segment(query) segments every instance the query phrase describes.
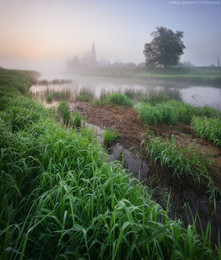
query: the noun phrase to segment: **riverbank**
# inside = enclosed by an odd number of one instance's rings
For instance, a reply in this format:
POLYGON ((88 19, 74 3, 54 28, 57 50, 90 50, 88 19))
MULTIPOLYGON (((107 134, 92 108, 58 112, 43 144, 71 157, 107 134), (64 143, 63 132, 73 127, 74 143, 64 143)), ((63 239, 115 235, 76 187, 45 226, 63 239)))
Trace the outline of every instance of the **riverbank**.
POLYGON ((104 68, 95 68, 79 70, 78 73, 82 75, 97 76, 102 76, 124 78, 132 78, 148 80, 161 80, 171 82, 186 83, 191 84, 189 83, 209 84, 213 84, 217 86, 221 85, 221 67, 217 68, 218 67, 201 67, 179 68, 170 68, 166 69, 160 68, 147 68, 143 67, 139 68, 117 67, 106 67, 104 68))
POLYGON ((111 259, 138 259, 146 257, 148 259, 157 258, 174 259, 178 258, 203 259, 217 259, 221 250, 220 245, 212 245, 208 232, 202 233, 200 237, 196 230, 196 224, 190 225, 186 229, 180 220, 172 220, 168 217, 169 205, 164 209, 157 203, 153 201, 148 191, 138 181, 136 185, 119 162, 109 162, 107 154, 87 128, 77 129, 68 128, 61 125, 57 113, 54 109, 46 109, 41 105, 34 102, 29 98, 22 96, 31 84, 32 80, 27 74, 19 73, 12 71, 3 71, 0 75, 3 79, 0 85, 1 94, 0 99, 1 106, 0 117, 0 132, 1 162, 0 167, 1 173, 0 204, 2 210, 0 216, 0 236, 1 240, 0 249, 1 259, 23 259, 27 258, 50 259, 60 258, 111 259))
MULTIPOLYGON (((99 127, 104 130, 108 128, 116 129, 120 135, 113 144, 114 147, 122 146, 128 150, 133 148, 133 153, 139 153, 149 168, 140 178, 139 171, 135 173, 135 177, 141 179, 146 187, 156 190, 154 197, 158 202, 162 204, 162 196, 160 200, 159 192, 170 191, 171 196, 170 198, 171 204, 170 213, 172 217, 179 216, 186 223, 188 223, 186 210, 184 206, 186 204, 191 205, 190 209, 195 216, 197 210, 199 215, 204 220, 202 225, 204 229, 212 216, 213 207, 209 202, 209 197, 204 188, 196 185, 190 177, 184 178, 181 182, 174 176, 170 167, 162 167, 161 161, 157 160, 155 165, 145 151, 145 148, 142 144, 146 137, 145 133, 153 133, 157 136, 161 136, 164 140, 174 138, 182 148, 189 149, 193 146, 198 153, 203 155, 205 160, 211 160, 215 167, 210 172, 211 176, 216 187, 221 187, 221 148, 215 146, 211 143, 199 137, 191 126, 180 122, 173 124, 162 123, 145 125, 144 121, 141 120, 137 111, 132 108, 108 104, 100 106, 94 106, 87 102, 78 101, 70 104, 70 108, 73 113, 80 112, 83 117, 91 124, 99 127), (151 177, 153 181, 151 184, 151 177)), ((213 232, 212 236, 216 241, 218 227, 221 225, 220 219, 221 215, 221 204, 217 200, 216 207, 216 216, 212 218, 215 223, 212 228, 213 232)), ((130 165, 130 159, 126 158, 127 164, 130 165)), ((115 148, 113 148, 116 154, 115 148)))

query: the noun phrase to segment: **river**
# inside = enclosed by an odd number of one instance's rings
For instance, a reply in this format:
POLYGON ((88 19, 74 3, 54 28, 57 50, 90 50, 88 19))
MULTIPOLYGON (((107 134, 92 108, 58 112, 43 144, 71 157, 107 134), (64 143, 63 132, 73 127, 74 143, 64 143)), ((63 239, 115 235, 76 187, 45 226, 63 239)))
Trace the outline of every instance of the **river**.
POLYGON ((123 93, 126 91, 131 90, 141 92, 147 97, 151 92, 156 91, 174 91, 179 92, 182 101, 192 104, 196 106, 203 106, 208 105, 214 108, 221 110, 221 88, 210 85, 199 85, 187 83, 155 81, 142 80, 138 79, 126 78, 125 79, 119 78, 87 76, 74 75, 69 73, 55 73, 43 72, 39 78, 39 82, 31 87, 30 90, 31 93, 37 96, 41 96, 48 91, 70 91, 74 97, 76 95, 83 89, 87 89, 87 91, 91 92, 95 97, 99 97, 102 92, 112 92, 119 91, 123 93), (62 80, 69 80, 69 82, 46 84, 43 80, 50 82, 55 79, 62 80))

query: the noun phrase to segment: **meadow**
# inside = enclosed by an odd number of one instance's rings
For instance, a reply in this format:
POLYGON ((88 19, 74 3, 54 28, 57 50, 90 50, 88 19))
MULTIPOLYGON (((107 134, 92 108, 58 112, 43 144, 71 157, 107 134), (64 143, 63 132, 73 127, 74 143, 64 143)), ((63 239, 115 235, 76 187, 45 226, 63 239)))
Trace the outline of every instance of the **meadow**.
MULTIPOLYGON (((57 113, 52 109, 46 109, 41 105, 36 103, 26 96, 29 87, 34 79, 26 72, 21 72, 6 70, 0 70, 0 136, 1 159, 0 164, 0 204, 1 208, 0 217, 0 259, 7 259, 161 259, 218 259, 221 254, 220 239, 217 245, 212 245, 209 228, 199 236, 195 223, 184 228, 183 223, 178 219, 173 220, 168 217, 169 206, 165 209, 151 199, 151 194, 139 183, 134 185, 133 180, 123 168, 119 162, 108 162, 106 153, 91 131, 85 128, 77 129, 69 124, 65 126, 60 123, 57 113)), ((64 102, 60 109, 60 115, 70 115, 64 102)))

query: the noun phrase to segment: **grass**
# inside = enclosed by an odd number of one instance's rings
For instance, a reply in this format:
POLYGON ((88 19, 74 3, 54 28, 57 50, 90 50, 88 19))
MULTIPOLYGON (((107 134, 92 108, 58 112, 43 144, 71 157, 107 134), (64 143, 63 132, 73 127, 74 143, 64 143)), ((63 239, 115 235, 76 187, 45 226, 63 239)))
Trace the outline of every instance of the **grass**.
POLYGON ((82 119, 80 113, 81 112, 76 112, 74 115, 74 119, 73 123, 76 128, 80 128, 81 127, 81 123, 82 119))
POLYGON ((214 166, 214 163, 206 158, 206 156, 201 154, 192 146, 186 148, 179 145, 173 136, 171 140, 149 134, 149 141, 147 142, 143 141, 143 143, 146 143, 146 149, 149 156, 154 162, 159 161, 162 167, 167 167, 172 173, 172 175, 176 176, 179 180, 183 180, 183 176, 187 179, 192 179, 194 183, 202 187, 206 186, 208 191, 210 194, 210 199, 215 200, 215 193, 217 189, 210 174, 213 170, 214 166))
POLYGON ((102 106, 108 104, 116 105, 127 106, 132 107, 133 106, 133 102, 132 101, 127 95, 120 93, 114 93, 106 92, 104 91, 101 95, 99 99, 95 99, 92 101, 92 105, 95 106, 102 106))
POLYGON ((110 94, 107 98, 107 103, 120 105, 125 106, 133 106, 133 103, 126 95, 118 93, 114 93, 110 94))
POLYGON ((76 100, 82 101, 85 102, 92 102, 94 99, 94 93, 92 93, 90 89, 85 88, 81 88, 83 89, 80 89, 80 92, 78 96, 76 96, 76 100))
POLYGON ((71 94, 71 92, 69 91, 56 91, 52 93, 47 95, 46 97, 46 101, 49 103, 51 103, 53 100, 58 101, 65 101, 70 100, 71 94))
POLYGON ((120 135, 117 130, 110 128, 108 128, 104 131, 103 136, 104 142, 104 146, 108 148, 109 147, 110 147, 113 142, 116 138, 120 136, 120 135))
POLYGON ((162 91, 157 91, 159 92, 154 91, 150 93, 148 97, 142 97, 141 99, 144 103, 148 103, 152 105, 153 106, 158 105, 156 104, 164 103, 168 101, 173 100, 181 101, 181 99, 179 91, 173 90, 164 90, 162 91))
POLYGON ((61 101, 58 107, 58 113, 63 119, 64 124, 69 125, 67 124, 72 124, 73 122, 71 121, 73 121, 71 112, 70 111, 69 107, 66 101, 62 101, 62 103, 61 101))
MULTIPOLYGON (((0 259, 124 259, 160 259, 216 259, 221 250, 220 245, 212 247, 209 236, 203 235, 202 239, 197 233, 195 224, 189 225, 186 230, 180 220, 173 221, 168 216, 168 208, 164 211, 160 205, 152 201, 148 193, 140 184, 133 186, 133 181, 123 169, 121 165, 115 162, 109 163, 107 159, 107 154, 101 149, 100 144, 91 141, 91 133, 85 129, 79 131, 62 127, 52 116, 52 111, 46 109, 27 98, 19 96, 10 98, 0 113, 0 140, 1 154, 0 169, 1 173, 0 178, 1 187, 0 192, 0 259)), ((8 93, 17 87, 8 82, 8 93)), ((10 83, 10 75, 15 75, 13 71, 7 71, 10 83)), ((0 89, 5 87, 0 84, 0 89)))
POLYGON ((192 122, 193 129, 194 129, 199 136, 215 144, 216 145, 221 147, 221 120, 219 119, 205 118, 193 117, 192 122))
POLYGON ((173 124, 176 122, 181 122, 187 124, 191 124, 192 117, 195 116, 206 116, 210 118, 221 118, 221 112, 215 109, 211 108, 207 106, 202 107, 195 107, 189 104, 180 102, 175 100, 171 100, 164 103, 158 103, 154 106, 148 103, 141 103, 139 107, 138 108, 139 115, 142 120, 144 120, 145 123, 150 124, 155 124, 165 122, 163 123, 173 124))
POLYGON ((143 90, 140 90, 129 88, 127 89, 122 93, 130 99, 133 100, 137 101, 137 100, 139 101, 143 99, 141 98, 143 98, 145 94, 144 94, 143 90))

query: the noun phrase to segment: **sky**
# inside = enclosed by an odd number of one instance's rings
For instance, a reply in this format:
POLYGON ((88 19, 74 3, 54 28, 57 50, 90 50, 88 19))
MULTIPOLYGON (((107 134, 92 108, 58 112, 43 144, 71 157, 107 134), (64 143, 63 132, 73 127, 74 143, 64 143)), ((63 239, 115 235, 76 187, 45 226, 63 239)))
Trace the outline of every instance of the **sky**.
POLYGON ((80 57, 90 49, 94 40, 98 60, 107 59, 113 62, 118 61, 140 63, 146 61, 143 54, 144 44, 152 40, 151 32, 155 31, 157 26, 162 26, 175 31, 184 31, 184 36, 183 40, 186 47, 180 61, 189 61, 197 66, 204 66, 217 64, 217 57, 221 57, 221 1, 210 0, 204 1, 136 0, 0 0, 0 66, 14 68, 29 68, 36 69, 44 64, 54 66, 64 66, 66 60, 76 55, 80 57))

